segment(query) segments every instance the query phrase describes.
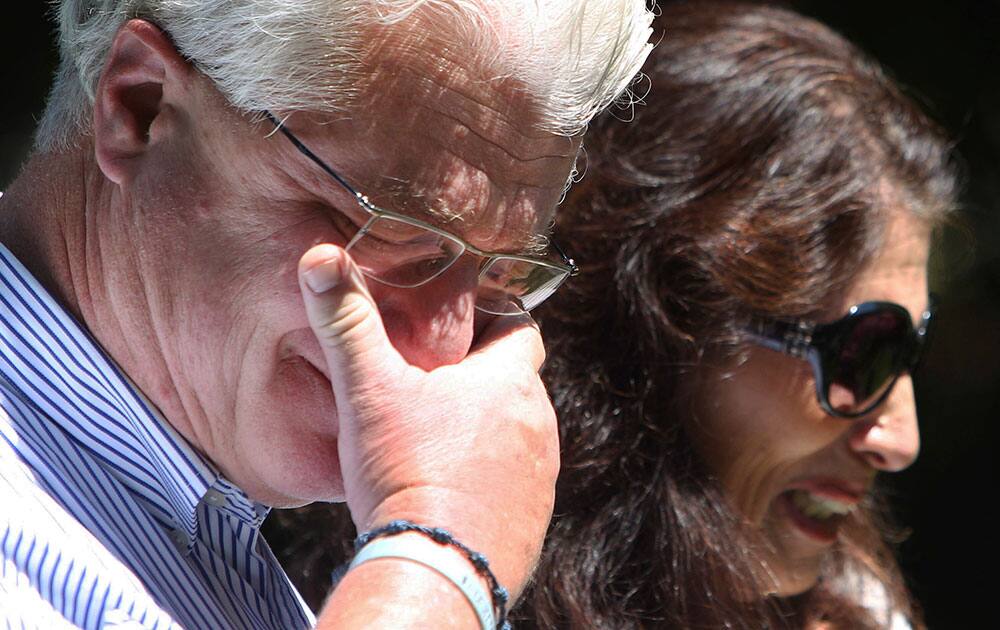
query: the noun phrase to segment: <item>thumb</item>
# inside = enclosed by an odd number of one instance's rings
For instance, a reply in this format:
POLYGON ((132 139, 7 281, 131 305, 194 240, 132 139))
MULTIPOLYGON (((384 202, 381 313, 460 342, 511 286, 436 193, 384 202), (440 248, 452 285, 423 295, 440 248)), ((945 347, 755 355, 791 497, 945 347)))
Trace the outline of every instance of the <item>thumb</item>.
POLYGON ((345 394, 351 389, 367 383, 378 382, 379 374, 401 359, 388 340, 381 318, 360 271, 344 249, 329 244, 312 247, 300 260, 298 269, 300 286, 308 319, 324 353, 335 394, 345 394))

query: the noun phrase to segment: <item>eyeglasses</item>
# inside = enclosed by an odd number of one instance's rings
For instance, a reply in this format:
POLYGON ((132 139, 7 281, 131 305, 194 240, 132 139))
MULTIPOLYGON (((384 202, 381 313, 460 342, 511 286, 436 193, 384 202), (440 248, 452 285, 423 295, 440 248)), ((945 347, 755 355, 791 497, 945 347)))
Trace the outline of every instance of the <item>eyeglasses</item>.
POLYGON ((454 235, 423 221, 375 206, 328 165, 319 158, 270 113, 265 111, 264 115, 306 157, 329 175, 354 198, 357 203, 370 217, 363 226, 352 225, 357 230, 345 248, 365 275, 381 283, 398 288, 414 288, 426 284, 446 271, 466 252, 480 258, 476 309, 495 315, 516 315, 528 312, 552 295, 568 277, 578 274, 578 266, 553 242, 553 247, 561 258, 561 263, 527 256, 483 251, 454 235))
POLYGON ((909 312, 898 304, 887 302, 867 302, 852 307, 846 316, 834 322, 822 324, 806 321, 756 320, 747 331, 751 342, 808 361, 812 367, 818 401, 826 413, 840 418, 856 418, 866 414, 879 405, 887 398, 898 378, 904 372, 912 372, 919 363, 933 311, 933 304, 923 313, 919 327, 913 326, 909 312))

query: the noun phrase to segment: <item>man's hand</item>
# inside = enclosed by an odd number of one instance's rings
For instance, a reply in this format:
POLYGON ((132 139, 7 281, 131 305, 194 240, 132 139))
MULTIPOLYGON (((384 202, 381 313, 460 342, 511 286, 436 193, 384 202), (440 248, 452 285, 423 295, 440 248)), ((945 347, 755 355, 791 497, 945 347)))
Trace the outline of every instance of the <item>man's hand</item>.
POLYGON ((545 356, 540 335, 528 316, 496 318, 481 334, 467 357, 459 363, 428 371, 409 365, 388 340, 377 309, 366 288, 364 279, 345 251, 329 244, 311 249, 300 261, 299 274, 308 316, 328 363, 339 416, 339 452, 348 506, 359 531, 369 530, 399 518, 448 529, 462 542, 486 555, 500 582, 516 597, 529 577, 551 516, 558 465, 558 438, 554 412, 538 373, 545 356))

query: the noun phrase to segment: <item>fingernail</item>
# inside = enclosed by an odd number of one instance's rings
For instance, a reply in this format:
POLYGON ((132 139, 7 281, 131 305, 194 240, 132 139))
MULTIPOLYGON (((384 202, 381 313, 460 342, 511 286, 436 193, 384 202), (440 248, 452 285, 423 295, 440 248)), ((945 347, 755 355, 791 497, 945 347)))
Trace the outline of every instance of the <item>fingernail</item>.
POLYGON ((306 284, 314 293, 321 294, 331 289, 341 283, 343 277, 340 262, 335 259, 330 259, 314 266, 304 272, 304 279, 306 284))

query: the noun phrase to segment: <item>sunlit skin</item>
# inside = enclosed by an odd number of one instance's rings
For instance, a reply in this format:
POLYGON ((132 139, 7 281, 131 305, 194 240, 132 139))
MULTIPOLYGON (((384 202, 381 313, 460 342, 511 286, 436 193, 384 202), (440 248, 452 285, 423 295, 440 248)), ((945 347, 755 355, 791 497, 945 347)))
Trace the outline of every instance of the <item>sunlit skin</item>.
MULTIPOLYGON (((773 593, 784 596, 800 593, 816 584, 823 559, 832 549, 834 541, 819 540, 799 527, 788 511, 786 491, 799 488, 855 505, 870 487, 877 472, 897 472, 912 464, 920 448, 912 380, 908 374, 901 375, 887 401, 855 422, 827 416, 817 403, 811 369, 804 361, 762 348, 751 348, 746 363, 724 370, 713 371, 700 398, 698 418, 693 428, 697 448, 721 483, 734 508, 762 534, 766 545, 764 573, 773 593)), ((876 300, 896 302, 907 309, 917 323, 927 303, 926 267, 929 243, 927 226, 904 211, 893 211, 881 253, 822 320, 829 321, 841 318, 853 304, 876 300)))
MULTIPOLYGON (((203 75, 180 68, 181 79, 168 85, 149 135, 157 149, 143 154, 142 169, 127 170, 108 157, 100 165, 118 185, 92 178, 84 184, 89 206, 96 209, 85 225, 69 226, 78 236, 67 241, 68 287, 63 299, 81 313, 95 335, 186 438, 255 499, 278 506, 344 498, 337 447, 337 415, 322 353, 306 318, 296 274, 299 257, 318 243, 344 244, 366 217, 343 190, 265 122, 255 126, 231 108, 203 75), (142 349, 124 340, 145 338, 142 349)), ((489 251, 521 251, 548 227, 575 160, 580 141, 537 131, 537 119, 510 82, 487 82, 470 54, 442 60, 401 43, 401 49, 414 52, 397 58, 373 50, 371 74, 376 85, 359 95, 358 107, 341 115, 291 114, 286 123, 315 152, 381 206, 429 220, 489 251)), ((470 256, 419 289, 396 289, 368 282, 392 343, 411 364, 428 370, 464 359, 483 320, 474 313, 477 266, 470 256)), ((127 39, 118 46, 141 49, 143 43, 127 39)))
MULTIPOLYGON (((418 289, 396 289, 364 279, 342 247, 367 218, 350 196, 267 122, 236 111, 155 24, 132 19, 118 31, 95 93, 92 130, 66 151, 34 154, 0 202, 0 239, 85 326, 180 434, 253 499, 277 507, 345 498, 358 530, 372 530, 398 518, 447 527, 459 540, 487 556, 497 579, 516 598, 532 571, 552 510, 559 461, 556 416, 538 373, 545 356, 540 334, 528 317, 485 317, 474 310, 479 260, 469 255, 418 289)), ((371 32, 351 107, 336 114, 272 111, 295 135, 379 206, 433 223, 485 251, 521 253, 542 243, 575 162, 581 141, 542 131, 533 91, 451 37, 432 42, 418 19, 371 32)), ((474 610, 448 581, 427 567, 399 559, 377 559, 349 572, 329 598, 316 627, 416 627, 432 616, 439 627, 470 627, 474 610)))

